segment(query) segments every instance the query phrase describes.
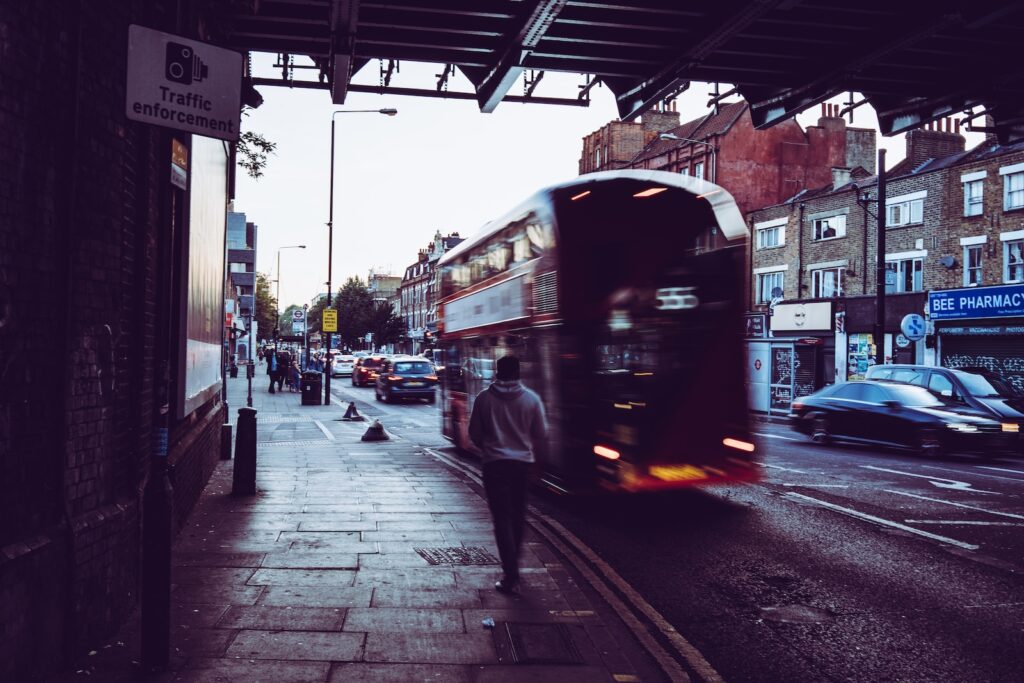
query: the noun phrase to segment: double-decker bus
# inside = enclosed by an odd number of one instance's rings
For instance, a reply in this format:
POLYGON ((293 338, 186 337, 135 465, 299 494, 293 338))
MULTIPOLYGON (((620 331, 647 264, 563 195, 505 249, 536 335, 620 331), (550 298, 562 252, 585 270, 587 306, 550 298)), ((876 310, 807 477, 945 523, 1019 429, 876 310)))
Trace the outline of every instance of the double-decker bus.
POLYGON ((444 435, 462 449, 475 450, 468 437, 468 424, 475 396, 493 381, 496 360, 507 353, 520 357, 523 383, 543 397, 551 431, 541 464, 543 484, 559 491, 613 490, 630 492, 757 480, 758 469, 748 423, 742 326, 743 244, 748 231, 731 195, 719 186, 695 177, 658 171, 626 170, 588 174, 541 191, 444 255, 439 264, 441 280, 439 347, 443 353, 440 393, 444 435))

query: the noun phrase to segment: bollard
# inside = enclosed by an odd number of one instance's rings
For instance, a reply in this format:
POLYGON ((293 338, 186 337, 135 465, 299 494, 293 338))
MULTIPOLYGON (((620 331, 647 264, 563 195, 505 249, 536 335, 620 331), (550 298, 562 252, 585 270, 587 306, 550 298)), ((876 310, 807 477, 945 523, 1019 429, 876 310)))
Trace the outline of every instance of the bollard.
POLYGON ((378 441, 389 440, 389 437, 385 431, 380 421, 375 419, 362 437, 361 441, 378 441))
POLYGON ((222 424, 221 435, 220 460, 231 460, 232 436, 232 425, 229 423, 222 424))
POLYGON ((256 416, 257 411, 252 408, 247 407, 238 409, 238 416, 235 446, 235 457, 234 461, 232 495, 254 495, 256 491, 256 416))

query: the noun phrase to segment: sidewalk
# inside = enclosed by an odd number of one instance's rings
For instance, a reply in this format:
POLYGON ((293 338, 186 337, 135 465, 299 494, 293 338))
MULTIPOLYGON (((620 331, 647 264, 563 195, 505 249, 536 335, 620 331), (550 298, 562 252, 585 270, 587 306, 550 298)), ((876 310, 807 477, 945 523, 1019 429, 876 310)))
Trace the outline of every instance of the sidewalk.
MULTIPOLYGON (((253 406, 258 412, 258 494, 242 498, 230 496, 233 460, 221 462, 176 543, 173 554, 171 669, 153 681, 394 682, 549 681, 560 683, 659 680, 661 673, 603 604, 597 604, 546 542, 529 532, 524 545, 521 595, 511 598, 495 591, 492 584, 501 575, 486 502, 475 484, 399 434, 384 442, 361 442, 369 422, 339 422, 343 409, 336 406, 301 406, 299 393, 267 393, 265 375, 258 366, 253 383, 253 406)), ((136 680, 138 669, 127 660, 138 658, 138 612, 120 635, 83 665, 92 680, 136 680)), ((244 368, 238 379, 228 379, 231 421, 246 403, 244 368)))

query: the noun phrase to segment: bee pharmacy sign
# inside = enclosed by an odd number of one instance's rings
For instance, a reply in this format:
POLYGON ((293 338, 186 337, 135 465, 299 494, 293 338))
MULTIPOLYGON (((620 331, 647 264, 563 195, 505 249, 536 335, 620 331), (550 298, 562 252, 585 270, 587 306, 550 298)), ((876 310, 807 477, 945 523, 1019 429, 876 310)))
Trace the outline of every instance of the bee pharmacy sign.
POLYGON ((126 100, 126 115, 128 119, 229 141, 238 141, 241 100, 242 57, 240 53, 132 24, 128 33, 128 54, 126 100))

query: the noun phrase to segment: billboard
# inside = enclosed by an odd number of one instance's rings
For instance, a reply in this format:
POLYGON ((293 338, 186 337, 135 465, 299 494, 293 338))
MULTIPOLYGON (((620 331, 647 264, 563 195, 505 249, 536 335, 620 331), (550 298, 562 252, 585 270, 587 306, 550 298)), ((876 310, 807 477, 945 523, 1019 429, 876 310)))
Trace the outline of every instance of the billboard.
POLYGON ((183 281, 184 343, 180 344, 179 368, 178 417, 185 417, 221 390, 223 379, 222 344, 224 304, 226 211, 227 203, 228 156, 225 142, 210 138, 192 136, 188 229, 182 256, 186 271, 183 281))

